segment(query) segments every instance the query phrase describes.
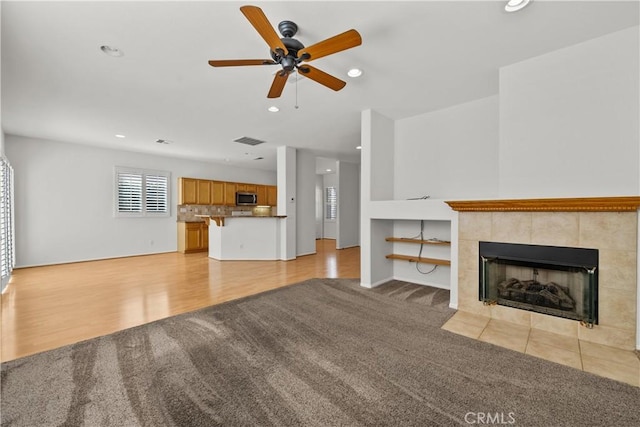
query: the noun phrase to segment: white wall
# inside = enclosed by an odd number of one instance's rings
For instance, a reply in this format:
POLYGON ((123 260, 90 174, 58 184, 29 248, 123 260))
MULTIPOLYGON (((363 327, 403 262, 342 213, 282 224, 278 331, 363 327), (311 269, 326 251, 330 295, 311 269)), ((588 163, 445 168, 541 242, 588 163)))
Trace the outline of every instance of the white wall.
POLYGON ((384 241, 385 237, 393 234, 393 221, 374 219, 373 214, 373 201, 388 200, 393 200, 394 167, 388 167, 393 164, 394 142, 394 122, 389 118, 372 110, 364 110, 361 115, 361 219, 360 223, 361 233, 361 286, 368 287, 377 286, 393 277, 393 266, 392 261, 386 259, 385 255, 392 249, 391 244, 384 241))
POLYGON ((275 185, 275 173, 179 159, 60 142, 6 135, 5 152, 15 171, 16 265, 20 267, 172 251, 177 250, 176 208, 177 202, 177 178, 183 176, 275 185), (114 218, 114 166, 122 166, 171 171, 171 216, 166 218, 114 218))
POLYGON ((481 197, 495 197, 498 193, 498 178, 499 174, 498 157, 499 134, 498 117, 498 96, 496 95, 425 114, 395 121, 394 186, 394 200, 420 197, 428 194, 432 198, 441 199, 481 197))
POLYGON ((639 108, 639 58, 638 27, 633 27, 505 67, 500 70, 500 197, 569 197, 635 195, 639 193, 639 140, 638 136, 639 108))
POLYGON ((362 131, 361 129, 362 147, 361 155, 363 166, 366 161, 367 167, 362 169, 363 188, 368 190, 364 193, 368 200, 390 200, 394 199, 394 158, 394 121, 387 117, 373 110, 365 110, 363 114, 362 131), (365 146, 365 140, 369 141, 365 146))
MULTIPOLYGON (((325 189, 328 187, 335 187, 339 198, 340 192, 339 184, 336 173, 331 173, 323 175, 323 238, 330 239, 337 239, 337 225, 336 220, 330 220, 326 219, 326 194, 325 189)), ((340 205, 338 205, 338 212, 340 209, 340 205)))
POLYGON ((296 211, 297 196, 296 191, 296 181, 297 151, 294 147, 281 146, 277 148, 277 184, 278 188, 277 199, 277 211, 278 215, 287 216, 280 223, 281 230, 280 245, 281 243, 280 254, 282 260, 291 260, 296 258, 296 226, 297 222, 296 211))
POLYGON ((315 187, 315 181, 316 177, 315 170, 315 156, 308 152, 303 150, 298 150, 297 155, 296 178, 296 192, 297 196, 296 211, 296 256, 316 253, 316 249, 315 240, 316 236, 315 231, 316 226, 315 221, 316 196, 315 187))
POLYGON ((316 175, 316 209, 315 213, 316 223, 316 239, 322 239, 323 235, 324 211, 324 197, 323 199, 324 184, 323 175, 316 175))
POLYGON ((360 242, 359 236, 360 232, 360 169, 358 164, 339 161, 337 162, 338 196, 338 212, 336 226, 336 249, 342 249, 350 247, 359 246, 360 242))

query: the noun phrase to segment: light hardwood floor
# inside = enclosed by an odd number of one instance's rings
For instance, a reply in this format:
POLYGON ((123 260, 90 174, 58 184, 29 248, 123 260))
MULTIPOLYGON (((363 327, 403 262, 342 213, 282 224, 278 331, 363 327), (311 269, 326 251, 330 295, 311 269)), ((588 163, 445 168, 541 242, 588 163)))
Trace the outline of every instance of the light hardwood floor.
POLYGON ((171 316, 295 283, 311 278, 357 278, 360 274, 360 248, 335 250, 335 240, 317 240, 317 254, 300 257, 292 261, 218 261, 208 258, 206 253, 187 254, 171 253, 29 268, 15 270, 10 283, 1 300, 1 361, 6 361, 103 335, 171 316))

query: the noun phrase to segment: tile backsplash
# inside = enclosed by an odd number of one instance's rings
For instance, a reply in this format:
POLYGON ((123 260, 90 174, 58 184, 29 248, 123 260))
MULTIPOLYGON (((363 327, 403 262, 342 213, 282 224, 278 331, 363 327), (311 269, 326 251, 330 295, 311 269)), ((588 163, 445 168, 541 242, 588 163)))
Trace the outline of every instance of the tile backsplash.
POLYGON ((247 210, 251 211, 253 207, 237 207, 210 205, 178 205, 177 214, 177 222, 202 222, 205 220, 195 215, 231 215, 231 211, 247 210))

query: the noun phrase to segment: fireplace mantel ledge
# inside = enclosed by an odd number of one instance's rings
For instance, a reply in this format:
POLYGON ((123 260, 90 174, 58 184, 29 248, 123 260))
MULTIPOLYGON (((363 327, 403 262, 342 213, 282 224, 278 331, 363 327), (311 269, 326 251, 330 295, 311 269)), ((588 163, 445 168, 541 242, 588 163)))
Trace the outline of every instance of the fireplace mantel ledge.
POLYGON ((471 200, 457 201, 445 201, 454 211, 464 212, 469 211, 507 211, 512 212, 516 211, 525 212, 537 211, 548 212, 558 211, 569 212, 605 212, 636 211, 640 206, 640 196, 623 196, 621 197, 564 198, 522 199, 471 200))

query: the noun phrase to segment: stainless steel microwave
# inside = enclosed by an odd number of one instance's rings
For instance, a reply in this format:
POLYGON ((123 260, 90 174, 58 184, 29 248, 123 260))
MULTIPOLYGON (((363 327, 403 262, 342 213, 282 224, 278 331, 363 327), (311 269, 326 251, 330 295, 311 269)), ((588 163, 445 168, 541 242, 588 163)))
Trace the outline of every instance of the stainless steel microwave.
POLYGON ((244 192, 236 192, 236 205, 239 206, 253 206, 257 205, 257 195, 256 193, 244 192))

